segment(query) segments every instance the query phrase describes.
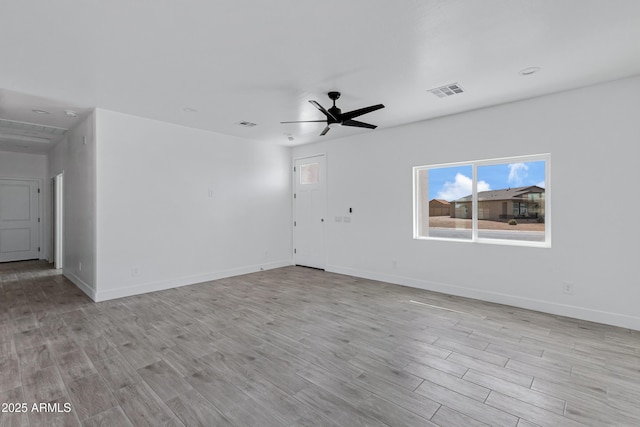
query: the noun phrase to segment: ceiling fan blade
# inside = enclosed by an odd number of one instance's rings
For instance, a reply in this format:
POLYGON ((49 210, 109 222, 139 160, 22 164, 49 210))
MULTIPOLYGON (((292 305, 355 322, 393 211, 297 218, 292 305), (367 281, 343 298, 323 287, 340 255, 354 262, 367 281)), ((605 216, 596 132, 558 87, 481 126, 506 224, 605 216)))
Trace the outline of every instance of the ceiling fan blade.
POLYGON ((344 120, 342 124, 344 126, 349 126, 366 128, 373 129, 377 128, 377 126, 375 125, 370 124, 354 120, 344 120))
POLYGON ((330 129, 330 127, 328 126, 326 126, 320 135, 320 136, 324 136, 330 129))
POLYGON ((375 105, 355 110, 344 113, 341 116, 342 120, 349 120, 358 116, 372 112, 385 107, 383 104, 377 104, 379 105, 375 105))
POLYGON ((324 114, 328 117, 334 120, 337 120, 337 118, 335 117, 330 113, 323 107, 317 102, 313 100, 309 100, 309 102, 322 112, 324 114))
POLYGON ((288 121, 280 122, 281 124, 292 123, 303 123, 320 122, 325 122, 328 120, 324 119, 322 120, 313 120, 295 121, 288 121))

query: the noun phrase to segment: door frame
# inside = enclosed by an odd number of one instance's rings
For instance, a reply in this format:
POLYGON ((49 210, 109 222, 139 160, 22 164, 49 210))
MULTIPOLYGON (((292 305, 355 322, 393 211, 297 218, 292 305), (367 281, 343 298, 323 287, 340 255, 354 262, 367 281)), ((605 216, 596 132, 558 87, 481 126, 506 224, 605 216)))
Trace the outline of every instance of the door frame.
POLYGON ((325 212, 325 226, 323 231, 325 244, 325 248, 322 261, 323 261, 323 270, 325 270, 327 265, 327 244, 328 215, 328 194, 329 188, 328 184, 329 180, 328 175, 328 156, 326 152, 320 152, 318 153, 305 155, 298 157, 292 157, 291 172, 292 179, 291 182, 292 218, 291 224, 292 228, 292 241, 291 252, 293 263, 293 265, 296 265, 296 255, 295 251, 296 241, 296 228, 294 224, 296 216, 296 205, 295 198, 297 174, 295 167, 297 161, 320 156, 324 156, 325 192, 324 208, 325 212))
POLYGON ((38 209, 37 209, 39 221, 38 226, 38 245, 40 249, 38 255, 38 259, 41 260, 46 259, 45 255, 44 234, 44 225, 45 221, 44 212, 44 205, 43 201, 44 191, 43 181, 41 178, 27 177, 4 176, 0 176, 0 180, 8 180, 29 181, 33 181, 37 183, 38 187, 37 200, 38 198, 38 209))
POLYGON ((51 178, 52 182, 51 201, 52 212, 51 225, 51 259, 55 269, 62 269, 64 266, 64 183, 64 171, 51 178))

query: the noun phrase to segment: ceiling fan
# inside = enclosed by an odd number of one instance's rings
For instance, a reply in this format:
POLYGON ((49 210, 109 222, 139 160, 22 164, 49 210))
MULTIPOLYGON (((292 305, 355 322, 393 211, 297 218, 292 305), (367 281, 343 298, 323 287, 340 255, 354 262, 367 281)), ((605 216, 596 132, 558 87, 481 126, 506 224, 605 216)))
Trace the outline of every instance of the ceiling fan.
POLYGON ((313 120, 293 121, 281 122, 282 124, 287 123, 325 122, 326 122, 326 126, 319 136, 325 135, 330 130, 330 126, 335 124, 343 126, 361 127, 363 128, 374 129, 378 126, 354 120, 353 118, 384 108, 383 104, 375 105, 343 113, 340 111, 342 110, 335 105, 336 100, 340 98, 340 92, 333 91, 328 93, 329 98, 333 101, 333 106, 327 110, 316 101, 312 100, 308 101, 325 115, 327 119, 321 120, 313 120))

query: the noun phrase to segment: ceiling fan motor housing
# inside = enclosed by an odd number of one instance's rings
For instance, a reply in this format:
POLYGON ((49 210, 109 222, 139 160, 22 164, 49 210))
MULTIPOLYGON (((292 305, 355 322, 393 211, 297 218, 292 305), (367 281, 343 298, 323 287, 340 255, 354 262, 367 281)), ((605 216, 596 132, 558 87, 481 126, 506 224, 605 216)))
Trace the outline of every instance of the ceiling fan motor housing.
POLYGON ((328 111, 336 120, 335 120, 330 117, 327 118, 328 123, 341 123, 342 121, 341 116, 341 109, 335 106, 332 107, 328 109, 328 111))

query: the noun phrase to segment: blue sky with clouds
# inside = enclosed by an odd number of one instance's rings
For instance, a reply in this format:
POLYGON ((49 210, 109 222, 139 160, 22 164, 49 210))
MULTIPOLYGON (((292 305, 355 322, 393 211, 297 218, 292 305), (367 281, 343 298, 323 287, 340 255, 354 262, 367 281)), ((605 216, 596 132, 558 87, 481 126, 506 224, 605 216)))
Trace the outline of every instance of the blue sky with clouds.
MULTIPOLYGON (((513 187, 536 185, 545 188, 545 161, 540 161, 518 163, 478 166, 478 191, 498 190, 513 187)), ((472 167, 468 166, 457 166, 428 169, 428 200, 435 198, 450 201, 470 195, 472 191, 472 167)))

